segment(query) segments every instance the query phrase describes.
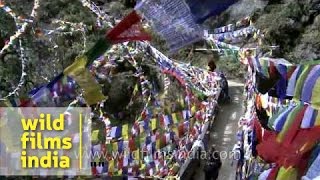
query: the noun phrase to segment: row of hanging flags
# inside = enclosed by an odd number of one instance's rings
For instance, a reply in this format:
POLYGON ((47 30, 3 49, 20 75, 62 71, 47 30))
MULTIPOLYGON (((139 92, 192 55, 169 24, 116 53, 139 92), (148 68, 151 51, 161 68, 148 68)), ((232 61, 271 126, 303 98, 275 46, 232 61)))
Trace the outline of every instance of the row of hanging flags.
MULTIPOLYGON (((280 64, 274 63, 274 60, 269 60, 267 66, 264 66, 265 70, 256 70, 256 74, 254 78, 258 78, 260 82, 256 84, 256 91, 259 92, 269 88, 273 88, 273 93, 269 91, 268 93, 279 98, 280 102, 286 99, 292 99, 288 106, 279 109, 274 115, 269 117, 266 122, 260 124, 267 124, 263 127, 268 129, 267 133, 256 135, 264 138, 257 146, 258 155, 268 162, 273 162, 277 165, 271 169, 268 176, 269 179, 299 179, 307 173, 314 170, 311 165, 319 162, 313 160, 320 154, 316 154, 315 157, 311 157, 313 150, 317 145, 320 138, 319 134, 320 126, 319 103, 319 98, 317 98, 319 91, 319 75, 317 75, 319 62, 315 61, 314 62, 297 65, 280 64), (278 151, 265 150, 271 147, 277 147, 278 151), (261 83, 265 83, 267 87, 261 87, 261 83), (261 76, 265 78, 262 81, 261 76)), ((320 175, 319 173, 308 174, 308 178, 312 179, 320 175)))
MULTIPOLYGON (((52 100, 59 94, 70 97, 64 100, 70 100, 74 98, 73 94, 74 94, 76 84, 82 88, 82 94, 87 104, 91 105, 106 99, 106 98, 102 93, 101 88, 98 84, 94 79, 87 67, 91 65, 94 60, 96 59, 114 44, 123 42, 127 41, 146 40, 150 40, 151 37, 142 29, 138 26, 134 26, 135 24, 139 24, 141 19, 139 15, 134 12, 132 12, 125 18, 115 27, 107 33, 105 37, 100 39, 92 48, 82 55, 77 57, 74 62, 48 84, 38 88, 30 92, 30 99, 21 100, 20 104, 17 104, 19 106, 40 106, 42 105, 49 106, 47 105, 60 106, 64 104, 57 104, 57 102, 52 100), (131 27, 134 29, 135 34, 127 34, 131 27)), ((14 101, 17 100, 13 97, 14 101)), ((18 103, 16 102, 12 104, 18 103)))
MULTIPOLYGON (((199 23, 199 18, 202 21, 212 15, 216 15, 218 9, 223 10, 237 1, 219 2, 214 3, 207 1, 206 5, 192 2, 190 0, 186 2, 182 1, 172 1, 168 2, 164 0, 162 1, 142 1, 137 4, 136 10, 143 15, 154 28, 159 33, 165 38, 171 51, 175 51, 197 40, 203 39, 203 30, 199 23), (198 11, 191 11, 194 9, 201 9, 201 13, 198 11), (215 10, 211 9, 215 6, 215 10)), ((93 83, 92 79, 84 68, 91 64, 93 60, 94 60, 113 44, 127 41, 146 40, 150 40, 150 36, 146 33, 144 31, 140 22, 141 18, 134 10, 125 18, 120 22, 118 26, 114 28, 108 33, 104 39, 100 39, 93 48, 92 48, 82 56, 77 58, 73 64, 62 73, 55 78, 55 80, 64 76, 72 77, 83 89, 87 88, 83 93, 83 95, 88 102, 88 104, 93 104, 105 98, 99 91, 99 87, 93 83), (76 71, 81 71, 81 73, 77 78, 74 73, 79 73, 76 71), (95 97, 91 96, 93 91, 97 91, 95 97), (92 88, 88 89, 88 85, 92 88)), ((102 14, 98 8, 85 0, 82 0, 83 5, 91 9, 102 19, 106 19, 107 17, 100 15, 102 14)), ((39 1, 35 1, 35 5, 30 17, 34 17, 39 6, 39 1)), ((13 11, 2 3, 0 4, 9 14, 13 11)), ((46 90, 40 89, 48 94, 50 90, 48 86, 46 90)), ((8 44, 8 48, 13 43, 16 38, 12 38, 12 42, 8 44)), ((17 19, 15 13, 11 15, 17 19)), ((21 29, 25 29, 26 25, 23 25, 21 29)), ((17 31, 19 35, 22 33, 17 31)), ((5 47, 1 52, 5 51, 5 47)))
POLYGON ((250 75, 247 80, 246 87, 247 99, 246 114, 240 121, 243 126, 240 128, 244 137, 242 138, 243 148, 247 155, 245 158, 246 166, 253 167, 243 171, 243 177, 248 178, 252 176, 259 176, 259 179, 301 179, 302 176, 307 179, 312 179, 320 175, 316 170, 320 160, 315 161, 319 155, 319 151, 317 151, 318 143, 320 138, 319 134, 320 126, 320 118, 319 109, 308 103, 302 101, 279 98, 277 95, 270 92, 262 94, 258 90, 256 82, 256 71, 250 71, 250 75), (259 160, 260 157, 263 161, 259 160))
MULTIPOLYGON (((292 64, 285 60, 280 58, 259 57, 256 52, 248 49, 242 49, 232 44, 232 42, 238 42, 239 33, 234 34, 231 37, 226 27, 215 30, 220 34, 209 34, 207 40, 213 42, 219 46, 238 50, 242 63, 248 66, 248 75, 245 86, 246 101, 245 102, 246 111, 243 117, 239 121, 239 141, 245 153, 243 167, 252 167, 242 169, 241 178, 248 178, 259 177, 260 180, 266 179, 270 180, 277 179, 313 179, 320 176, 319 170, 320 158, 319 148, 320 132, 320 116, 319 112, 320 104, 320 98, 318 97, 320 92, 320 61, 310 61, 297 64, 292 64), (234 36, 235 40, 231 40, 234 36)), ((249 28, 244 28, 244 32, 251 34, 259 31, 249 28)), ((233 29, 231 34, 237 32, 233 29)))
MULTIPOLYGON (((157 150, 162 150, 164 152, 163 148, 174 141, 175 144, 181 144, 180 152, 188 152, 188 150, 181 151, 185 144, 184 140, 187 135, 192 135, 194 140, 188 140, 188 144, 192 144, 195 139, 201 132, 204 121, 207 117, 203 111, 205 106, 207 111, 215 106, 203 105, 199 110, 193 105, 190 110, 185 110, 165 115, 166 114, 156 115, 160 113, 152 111, 159 106, 159 99, 155 98, 152 103, 150 96, 149 96, 145 107, 135 123, 131 125, 111 126, 107 119, 102 118, 105 123, 106 121, 106 138, 114 140, 106 145, 102 144, 98 145, 93 148, 95 152, 107 153, 111 154, 115 152, 122 153, 127 149, 131 154, 142 150, 150 154, 157 150), (194 114, 195 122, 189 120, 192 114, 194 114)), ((161 177, 169 175, 175 175, 177 171, 185 159, 185 155, 178 156, 177 152, 174 157, 179 160, 178 162, 171 159, 163 159, 163 157, 157 157, 141 155, 138 159, 132 157, 128 154, 121 158, 111 158, 106 162, 106 166, 103 168, 98 167, 93 169, 93 174, 106 174, 114 176, 119 175, 137 176, 141 175, 156 176, 161 177), (139 163, 139 169, 134 165, 139 163)), ((163 62, 161 63, 156 63, 160 66, 166 62, 166 66, 161 68, 162 69, 166 67, 173 67, 177 66, 173 62, 163 55, 161 53, 162 57, 154 58, 156 62, 163 62)), ((180 77, 181 72, 171 76, 176 78, 185 87, 188 78, 185 76, 180 77)), ((149 86, 150 82, 145 79, 141 79, 141 86, 145 86, 142 91, 151 91, 149 86)), ((98 131, 94 131, 92 135, 93 142, 97 140, 98 131)), ((133 64, 139 70, 133 57, 131 64, 133 64)), ((159 54, 159 50, 152 53, 147 53, 153 56, 157 53, 159 54)), ((186 107, 187 102, 182 102, 182 107, 186 107)), ((185 97, 185 101, 188 101, 189 97, 185 97)), ((152 92, 153 96, 156 97, 155 92, 152 92)), ((105 64, 102 62, 98 64, 105 64)))
POLYGON ((320 61, 312 61, 299 64, 295 65, 288 63, 279 63, 282 59, 264 58, 250 57, 247 59, 250 66, 255 69, 257 73, 255 77, 259 80, 257 90, 262 93, 266 93, 269 89, 267 89, 272 87, 277 97, 281 99, 292 98, 296 102, 303 102, 309 104, 315 108, 319 109, 320 107, 319 89, 320 85, 319 80, 320 61), (266 85, 262 85, 263 82, 266 85))
MULTIPOLYGON (((215 107, 209 106, 203 106, 198 111, 195 106, 189 110, 185 110, 166 115, 158 115, 159 113, 154 114, 152 110, 154 107, 149 107, 142 112, 141 118, 132 125, 124 125, 115 127, 107 126, 106 134, 108 138, 119 139, 118 141, 112 141, 103 148, 99 145, 95 146, 94 149, 109 154, 116 152, 122 153, 126 150, 132 153, 139 151, 139 152, 143 151, 149 154, 146 155, 140 154, 138 158, 133 158, 128 154, 121 158, 110 158, 107 163, 109 164, 103 169, 94 168, 93 172, 98 174, 138 176, 141 175, 155 177, 164 177, 170 175, 176 175, 177 171, 186 159, 186 154, 178 154, 183 152, 186 153, 190 150, 186 148, 187 143, 191 146, 195 139, 201 132, 202 126, 206 118, 204 111, 215 107), (156 151, 170 153, 165 149, 172 144, 179 144, 179 147, 172 147, 171 151, 173 159, 166 159, 162 156, 154 156, 156 151), (190 120, 191 115, 195 115, 196 122, 190 120), (140 169, 135 169, 135 164, 139 164, 140 169), (173 152, 172 150, 177 150, 173 152)), ((94 140, 97 137, 93 137, 94 140)))
MULTIPOLYGON (((123 142, 117 141, 108 146, 109 149, 118 150, 122 150, 126 142, 130 150, 140 152, 139 148, 156 149, 163 148, 170 142, 171 146, 173 140, 179 145, 178 149, 188 151, 187 145, 191 145, 197 138, 200 133, 205 121, 209 120, 208 112, 211 112, 215 105, 215 101, 218 95, 216 90, 212 90, 212 86, 208 86, 207 82, 214 82, 216 81, 212 78, 213 74, 204 74, 201 69, 193 68, 192 72, 188 72, 187 68, 183 64, 174 63, 157 50, 147 43, 140 43, 141 50, 146 51, 155 61, 163 72, 176 78, 186 90, 186 103, 189 106, 186 110, 156 117, 149 110, 151 98, 147 98, 146 106, 138 121, 131 127, 124 125, 120 127, 111 127, 108 132, 111 139, 116 139, 121 136, 123 142), (217 95, 209 103, 199 104, 192 92, 209 95, 217 95), (201 77, 207 77, 198 85, 194 84, 201 77), (159 130, 162 124, 169 130, 165 132, 159 130), (193 122, 189 120, 191 115, 198 120, 193 122), (135 136, 129 137, 130 129, 135 136), (186 131, 190 131, 187 137, 184 136, 186 131), (196 105, 200 107, 197 111, 196 105)), ((92 63, 96 59, 114 44, 129 41, 137 41, 150 40, 150 36, 144 32, 140 23, 141 17, 134 11, 127 16, 103 38, 98 41, 93 48, 75 59, 74 63, 68 67, 48 84, 39 87, 30 92, 30 99, 22 99, 10 98, 5 102, 7 106, 27 107, 28 106, 62 106, 67 102, 77 97, 76 87, 80 86, 82 95, 88 105, 96 104, 108 98, 102 94, 101 88, 95 80, 88 68, 92 63)), ((203 31, 195 21, 195 16, 191 14, 185 2, 175 1, 156 3, 159 10, 154 9, 149 3, 142 1, 137 8, 159 33, 165 36, 171 50, 175 51, 184 46, 202 38, 203 31), (162 22, 149 18, 152 13, 156 14, 160 17, 168 17, 162 22), (176 14, 172 12, 181 12, 176 14)), ((179 154, 175 154, 176 161, 171 160, 166 160, 162 157, 151 160, 147 159, 135 161, 127 168, 127 174, 137 175, 142 174, 153 175, 157 173, 160 177, 171 175, 175 175, 181 165, 185 160, 187 156, 178 157, 179 154), (156 168, 153 164, 157 164, 156 168)), ((126 174, 125 170, 121 170, 127 163, 121 159, 114 159, 110 158, 107 162, 107 173, 114 175, 126 174), (113 171, 117 165, 117 172, 113 171)), ((102 168, 94 168, 92 172, 102 171, 102 168)), ((97 132, 92 132, 93 139, 95 139, 97 132)), ((81 1, 85 4, 91 7, 86 1, 81 1)), ((213 83, 215 88, 218 88, 218 84, 213 83)), ((221 8, 227 8, 224 4, 221 8)), ((101 145, 102 150, 105 145, 101 145)))
MULTIPOLYGON (((154 48, 146 43, 141 43, 140 45, 148 47, 146 52, 147 52, 152 56, 153 56, 157 63, 166 73, 170 74, 174 77, 176 77, 181 84, 185 86, 187 77, 178 68, 174 68, 175 66, 171 61, 158 51, 154 48)), ((115 136, 117 137, 120 133, 125 134, 124 137, 126 137, 126 133, 123 132, 123 129, 127 129, 126 125, 123 127, 112 127, 111 130, 110 134, 113 138, 115 136)), ((142 123, 138 123, 140 124, 138 129, 133 128, 133 135, 134 134, 140 130, 142 131, 147 129, 150 128, 150 122, 149 125, 144 120, 142 123)), ((175 121, 173 122, 177 122, 177 120, 175 114, 172 114, 172 121, 170 116, 171 115, 164 116, 163 121, 164 124, 171 124, 170 122, 175 121)), ((165 165, 158 171, 156 172, 160 172, 160 176, 164 176, 170 174, 170 173, 167 168, 164 168, 168 165, 167 164, 163 164, 165 165)), ((104 171, 110 172, 108 173, 112 173, 115 171, 112 169, 115 165, 115 161, 111 159, 109 166, 104 171)), ((147 174, 155 174, 153 173, 154 171, 152 167, 151 169, 153 163, 151 161, 151 163, 147 165, 148 169, 149 169, 147 174)), ((155 129, 157 126, 157 121, 153 118, 151 121, 151 129, 155 129)), ((199 126, 194 126, 195 132, 199 131, 202 128, 199 126)), ((183 129, 184 128, 180 128, 180 134, 179 131, 174 130, 175 134, 181 135, 181 129, 183 129)), ((113 148, 119 148, 119 144, 120 144, 120 148, 121 146, 121 142, 117 145, 112 145, 113 148)), ((127 170, 128 172, 132 174, 133 169, 136 169, 133 167, 127 170)), ((117 162, 120 162, 120 167, 116 169, 121 169, 122 165, 121 164, 122 161, 116 161, 117 166, 119 163, 117 162)), ((155 146, 159 145, 160 139, 158 137, 158 140, 155 146)), ((166 134, 167 140, 169 139, 169 134, 166 134)), ((159 164, 159 160, 156 159, 156 164, 159 164)), ((98 171, 102 171, 104 170, 98 169, 95 170, 98 171)), ((172 133, 171 131, 170 136, 172 139, 172 133)), ((173 166, 173 170, 177 167, 173 166)), ((141 48, 145 51, 147 49, 141 48)), ((118 173, 114 173, 119 175, 119 170, 118 173)), ((134 140, 135 143, 138 140, 134 140)), ((168 161, 165 161, 161 163, 164 163, 168 161)), ((125 173, 121 171, 120 171, 120 173, 125 173)), ((159 168, 158 165, 156 169, 159 168)), ((189 111, 185 111, 183 112, 187 112, 189 111)), ((185 123, 183 124, 187 124, 189 123, 185 123)), ((164 140, 161 142, 165 142, 164 140)), ((181 124, 180 127, 182 126, 181 124)), ((137 127, 139 126, 134 126, 137 127)))
MULTIPOLYGON (((135 169, 133 164, 138 162, 136 160, 128 155, 121 159, 113 158, 109 159, 107 167, 103 169, 95 168, 93 172, 99 174, 99 173, 113 175, 127 175, 131 176, 136 174, 161 177, 169 175, 175 175, 177 171, 186 159, 185 155, 181 155, 179 156, 178 151, 188 153, 187 149, 184 150, 186 144, 185 139, 186 135, 190 135, 194 138, 187 141, 190 146, 201 132, 203 124, 208 117, 204 110, 208 111, 214 107, 214 104, 202 104, 202 108, 197 110, 196 106, 192 105, 191 109, 166 115, 155 115, 160 113, 159 112, 155 113, 150 106, 159 106, 160 103, 154 102, 156 103, 148 103, 142 112, 141 115, 133 125, 125 125, 114 127, 107 126, 107 137, 114 139, 120 138, 121 140, 107 144, 107 149, 108 153, 117 152, 123 152, 124 149, 129 149, 130 152, 134 152, 137 150, 143 150, 151 154, 157 150, 161 150, 164 152, 163 148, 173 142, 181 145, 173 155, 178 162, 171 159, 163 159, 163 157, 155 157, 149 156, 138 160, 142 169, 135 169), (196 123, 189 120, 192 114, 195 117, 196 123), (128 131, 132 136, 128 138, 128 131)), ((155 60, 161 69, 177 67, 173 62, 157 51, 153 51, 153 53, 147 53, 153 56, 155 60)), ((188 77, 181 75, 184 73, 177 71, 170 71, 172 77, 175 77, 182 86, 186 86, 188 77)), ((187 96, 185 100, 192 99, 187 96)), ((182 103, 183 105, 188 104, 188 102, 182 103)), ((145 52, 152 51, 151 48, 145 52)), ((101 150, 101 148, 96 148, 96 150, 101 150)), ((97 137, 93 137, 95 140, 97 137)))

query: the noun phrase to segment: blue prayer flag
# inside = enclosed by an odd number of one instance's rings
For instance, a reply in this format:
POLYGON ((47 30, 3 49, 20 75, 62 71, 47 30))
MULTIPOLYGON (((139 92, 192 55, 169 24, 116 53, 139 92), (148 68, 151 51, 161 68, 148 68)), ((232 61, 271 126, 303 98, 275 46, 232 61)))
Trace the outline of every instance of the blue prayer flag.
POLYGON ((195 22, 199 24, 203 23, 206 19, 212 16, 215 16, 220 14, 224 11, 228 9, 228 7, 232 5, 238 1, 239 0, 185 0, 188 5, 190 8, 192 14, 193 14, 195 22))

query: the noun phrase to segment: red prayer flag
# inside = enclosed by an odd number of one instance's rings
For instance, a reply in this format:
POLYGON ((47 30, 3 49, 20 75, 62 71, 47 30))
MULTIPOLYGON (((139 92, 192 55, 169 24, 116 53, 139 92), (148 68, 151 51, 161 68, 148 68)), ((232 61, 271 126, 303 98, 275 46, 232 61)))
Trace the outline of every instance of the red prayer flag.
POLYGON ((151 36, 146 32, 144 30, 140 22, 141 22, 141 17, 135 12, 137 11, 133 11, 128 15, 117 25, 109 32, 108 32, 106 36, 108 40, 109 40, 113 43, 119 43, 129 41, 136 41, 151 40, 151 36))

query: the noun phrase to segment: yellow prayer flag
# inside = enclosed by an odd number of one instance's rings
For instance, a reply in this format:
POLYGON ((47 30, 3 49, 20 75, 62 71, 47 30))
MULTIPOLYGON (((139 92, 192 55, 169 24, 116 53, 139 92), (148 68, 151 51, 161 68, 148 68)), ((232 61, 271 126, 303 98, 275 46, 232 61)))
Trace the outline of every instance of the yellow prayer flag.
POLYGON ((154 130, 157 128, 156 123, 157 119, 153 118, 152 120, 151 118, 151 129, 154 130))
POLYGON ((81 57, 77 57, 73 64, 72 64, 65 69, 64 72, 65 76, 67 74, 71 76, 75 76, 85 70, 85 66, 87 62, 87 57, 85 56, 79 56, 81 57))
POLYGON ((184 99, 183 98, 179 98, 179 100, 181 107, 184 107, 185 106, 184 101, 184 99))
POLYGON ((108 172, 113 172, 114 170, 114 159, 112 159, 109 161, 109 165, 108 172))
POLYGON ((98 141, 98 138, 99 130, 94 130, 93 132, 92 130, 91 139, 93 141, 98 141))
POLYGON ((193 116, 196 112, 196 106, 192 106, 191 111, 191 112, 193 116))
POLYGON ((105 100, 106 98, 102 93, 102 91, 100 85, 96 82, 94 78, 86 68, 87 58, 86 56, 79 56, 81 57, 77 57, 73 64, 72 64, 63 71, 64 75, 67 75, 73 78, 79 85, 83 90, 83 95, 86 101, 89 105, 95 104, 100 101, 105 100))
POLYGON ((177 124, 179 121, 176 113, 172 113, 171 115, 172 117, 172 121, 173 119, 174 124, 177 124))
POLYGON ((141 160, 140 159, 140 150, 138 147, 138 149, 132 152, 133 159, 137 161, 141 160))
POLYGON ((121 176, 122 174, 122 169, 118 170, 118 176, 121 176))
POLYGON ((128 124, 126 124, 122 126, 122 136, 124 140, 128 140, 129 139, 128 136, 129 129, 128 124))
POLYGON ((146 165, 145 164, 141 164, 140 169, 138 170, 143 171, 146 169, 146 165))
POLYGON ((113 152, 117 152, 118 150, 118 144, 119 143, 116 142, 112 143, 112 148, 113 152))
POLYGON ((179 133, 178 128, 175 126, 173 127, 173 131, 178 137, 179 133))
POLYGON ((157 139, 156 142, 156 150, 159 150, 160 148, 161 143, 160 139, 157 139))

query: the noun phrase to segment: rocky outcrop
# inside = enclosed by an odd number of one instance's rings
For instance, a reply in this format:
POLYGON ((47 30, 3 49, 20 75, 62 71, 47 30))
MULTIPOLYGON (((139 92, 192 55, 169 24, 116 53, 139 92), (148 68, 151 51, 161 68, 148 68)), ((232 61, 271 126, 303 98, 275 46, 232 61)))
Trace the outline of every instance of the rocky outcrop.
POLYGON ((225 12, 213 20, 209 21, 209 24, 216 27, 225 24, 237 21, 241 18, 249 15, 253 15, 256 17, 255 26, 260 29, 261 29, 265 36, 264 41, 265 45, 279 45, 279 51, 278 55, 287 59, 292 62, 298 62, 302 61, 320 59, 320 16, 319 18, 320 10, 320 0, 242 0, 232 6, 225 12))

